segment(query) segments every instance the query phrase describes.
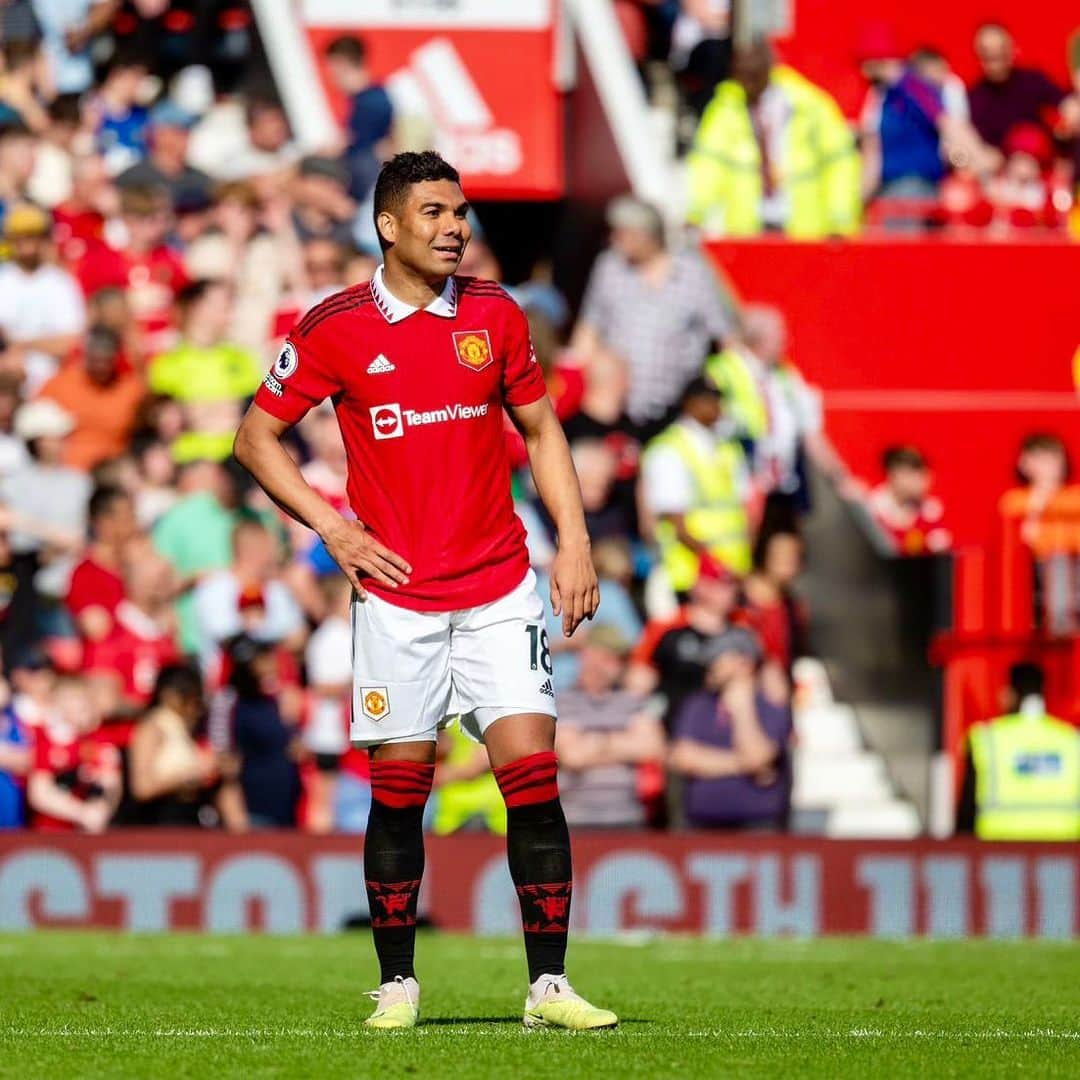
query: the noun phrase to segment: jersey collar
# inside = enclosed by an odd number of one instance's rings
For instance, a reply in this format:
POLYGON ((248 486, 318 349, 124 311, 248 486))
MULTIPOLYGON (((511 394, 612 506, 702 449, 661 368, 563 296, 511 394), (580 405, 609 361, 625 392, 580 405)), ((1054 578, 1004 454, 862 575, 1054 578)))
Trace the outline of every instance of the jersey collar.
MULTIPOLYGON (((395 297, 385 285, 383 279, 383 267, 381 264, 376 270, 371 282, 371 290, 374 301, 379 310, 388 323, 394 324, 403 320, 416 313, 419 309, 395 297)), ((457 301, 457 291, 455 279, 452 275, 446 280, 442 293, 423 309, 434 315, 444 318, 452 318, 456 317, 457 301)))

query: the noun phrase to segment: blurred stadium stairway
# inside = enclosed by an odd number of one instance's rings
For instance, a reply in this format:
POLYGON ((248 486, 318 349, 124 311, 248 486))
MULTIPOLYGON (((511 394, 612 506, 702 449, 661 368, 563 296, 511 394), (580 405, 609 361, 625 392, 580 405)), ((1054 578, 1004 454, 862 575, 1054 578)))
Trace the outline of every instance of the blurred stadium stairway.
POLYGON ((793 829, 835 836, 913 836, 921 832, 928 815, 930 762, 937 745, 936 676, 925 657, 931 627, 943 617, 933 604, 946 568, 934 560, 887 560, 876 551, 869 530, 827 484, 814 479, 814 512, 806 522, 807 568, 800 587, 811 611, 811 646, 818 659, 806 660, 796 669, 802 703, 797 712, 793 829))

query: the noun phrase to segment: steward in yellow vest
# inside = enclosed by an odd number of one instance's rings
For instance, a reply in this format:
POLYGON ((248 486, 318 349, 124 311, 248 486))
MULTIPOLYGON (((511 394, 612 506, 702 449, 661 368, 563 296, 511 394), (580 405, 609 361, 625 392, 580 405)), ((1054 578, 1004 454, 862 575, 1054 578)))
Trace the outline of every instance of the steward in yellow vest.
POLYGON ((701 558, 706 553, 740 577, 749 571, 751 562, 750 528, 746 507, 749 472, 742 445, 716 431, 722 412, 722 393, 703 375, 692 380, 683 393, 680 416, 646 446, 642 464, 646 508, 654 520, 654 534, 671 588, 678 593, 687 593, 697 579, 701 558))
POLYGON ((974 726, 969 733, 970 760, 973 771, 974 832, 980 839, 1006 841, 1080 841, 1080 730, 1047 714, 1041 693, 1042 671, 1026 663, 1013 668, 1013 692, 1020 703, 1014 712, 974 726), (1016 694, 1017 685, 1027 693, 1016 694))
POLYGON ((861 166, 851 128, 832 97, 791 68, 776 64, 768 43, 758 42, 735 53, 733 78, 720 83, 704 113, 688 158, 689 219, 711 235, 754 236, 771 227, 799 239, 818 239, 833 235, 852 235, 858 228, 861 212, 860 184, 861 166))

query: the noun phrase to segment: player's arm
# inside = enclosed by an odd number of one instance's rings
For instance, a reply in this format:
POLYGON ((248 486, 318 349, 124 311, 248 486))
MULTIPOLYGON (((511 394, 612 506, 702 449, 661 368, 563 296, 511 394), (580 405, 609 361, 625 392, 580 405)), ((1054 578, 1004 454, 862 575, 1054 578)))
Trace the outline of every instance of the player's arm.
POLYGON ((523 436, 536 487, 544 506, 556 526, 558 549, 551 570, 551 598, 554 614, 562 616, 564 634, 569 637, 585 618, 592 618, 599 605, 599 589, 593 565, 578 480, 565 435, 546 394, 529 404, 510 406, 512 415, 523 436))
POLYGON ((316 532, 361 599, 367 596, 359 577, 368 576, 390 587, 407 582, 412 569, 403 558, 376 541, 359 521, 346 521, 305 481, 297 465, 281 444, 281 438, 292 425, 253 404, 241 422, 234 441, 234 455, 278 506, 297 520, 316 532))

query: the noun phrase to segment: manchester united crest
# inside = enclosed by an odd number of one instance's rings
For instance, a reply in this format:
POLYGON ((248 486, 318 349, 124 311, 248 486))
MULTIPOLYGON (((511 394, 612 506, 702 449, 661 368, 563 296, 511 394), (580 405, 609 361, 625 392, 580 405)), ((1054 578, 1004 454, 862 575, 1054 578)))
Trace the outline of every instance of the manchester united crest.
POLYGON ((475 371, 483 370, 493 361, 493 355, 490 339, 486 330, 456 332, 452 335, 459 362, 465 366, 475 371))
POLYGON ((361 710, 364 716, 375 723, 383 719, 390 714, 390 704, 386 686, 374 687, 361 687, 360 694, 360 700, 361 710))

